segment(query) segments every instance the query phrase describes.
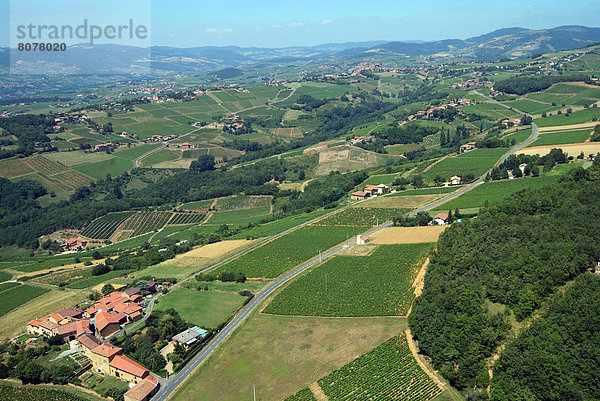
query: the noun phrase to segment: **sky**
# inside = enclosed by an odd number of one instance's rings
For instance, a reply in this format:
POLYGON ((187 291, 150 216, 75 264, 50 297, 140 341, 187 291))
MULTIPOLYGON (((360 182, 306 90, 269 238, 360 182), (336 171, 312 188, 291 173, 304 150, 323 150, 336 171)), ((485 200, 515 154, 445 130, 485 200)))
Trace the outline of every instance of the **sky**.
POLYGON ((398 40, 433 40, 453 38, 463 39, 482 34, 501 28, 517 26, 534 29, 548 28, 564 25, 599 26, 597 17, 600 13, 600 1, 583 0, 555 1, 490 0, 429 1, 425 2, 398 0, 369 1, 363 0, 330 1, 324 0, 283 1, 263 0, 118 0, 0 0, 0 16, 3 20, 0 32, 0 47, 8 45, 17 25, 26 21, 36 24, 69 24, 76 26, 86 18, 102 27, 130 19, 147 23, 151 36, 143 41, 125 43, 139 45, 147 44, 178 47, 213 46, 269 47, 308 46, 326 43, 353 42, 377 40, 393 41, 398 40))

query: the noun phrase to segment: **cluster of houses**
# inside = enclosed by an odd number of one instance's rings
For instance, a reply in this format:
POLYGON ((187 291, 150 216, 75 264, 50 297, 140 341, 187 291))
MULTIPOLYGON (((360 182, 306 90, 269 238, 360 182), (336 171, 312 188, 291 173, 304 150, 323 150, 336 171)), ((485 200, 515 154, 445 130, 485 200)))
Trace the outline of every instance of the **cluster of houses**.
POLYGON ((461 145, 460 144, 459 151, 461 153, 463 153, 470 150, 476 149, 476 142, 468 142, 468 143, 461 145))
MULTIPOLYGON (((124 396, 126 401, 147 401, 158 391, 158 382, 145 367, 125 356, 120 348, 104 342, 99 339, 108 337, 120 329, 122 325, 142 318, 142 307, 140 303, 143 299, 139 288, 133 287, 121 292, 117 291, 108 294, 84 311, 71 307, 31 321, 27 326, 27 332, 32 335, 39 336, 59 336, 73 348, 77 347, 92 361, 91 367, 94 371, 119 378, 130 383, 130 389, 124 396)), ((149 291, 156 291, 157 282, 147 282, 149 291)))
POLYGON ((155 142, 159 142, 168 141, 174 139, 178 137, 178 135, 160 136, 162 135, 152 135, 152 138, 151 136, 150 141, 155 142))
POLYGON ((411 121, 415 120, 419 118, 432 118, 436 112, 450 108, 457 108, 461 106, 469 106, 471 103, 471 99, 462 98, 460 99, 454 99, 449 103, 438 106, 431 106, 426 110, 421 110, 415 113, 408 116, 408 120, 411 121))
POLYGON ((508 128, 514 126, 519 126, 521 123, 521 119, 519 118, 508 118, 501 120, 501 124, 505 125, 508 128))
POLYGON ((69 238, 64 241, 60 246, 63 250, 68 251, 66 250, 73 251, 81 251, 85 250, 88 244, 88 241, 83 239, 77 238, 69 238))
POLYGON ((455 83, 451 86, 455 89, 465 89, 481 87, 485 84, 485 80, 478 78, 473 78, 459 83, 455 83))
POLYGON ((375 195, 383 194, 389 192, 390 188, 384 184, 374 185, 366 184, 363 191, 358 191, 351 193, 351 200, 363 200, 375 195))

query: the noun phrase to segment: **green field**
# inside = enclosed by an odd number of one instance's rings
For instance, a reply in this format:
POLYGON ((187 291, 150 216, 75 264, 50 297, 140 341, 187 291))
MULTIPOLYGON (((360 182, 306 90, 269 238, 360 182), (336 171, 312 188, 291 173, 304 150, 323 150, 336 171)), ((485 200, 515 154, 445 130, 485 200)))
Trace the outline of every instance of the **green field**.
POLYGON ((98 400, 102 399, 82 392, 75 393, 76 389, 69 389, 65 386, 62 388, 51 388, 46 386, 37 388, 29 386, 26 387, 18 386, 11 384, 0 384, 0 399, 8 401, 30 401, 34 400, 39 401, 79 401, 98 400))
POLYGON ((466 113, 474 113, 482 115, 487 116, 494 119, 501 119, 511 117, 517 117, 518 113, 498 104, 486 103, 481 103, 479 104, 473 105, 461 108, 462 111, 466 113))
POLYGON ((102 275, 97 276, 93 276, 75 282, 67 285, 68 288, 77 289, 83 289, 95 286, 99 284, 114 278, 124 276, 128 274, 130 270, 114 270, 102 275))
POLYGON ((26 284, 9 289, 0 293, 0 316, 2 316, 21 305, 32 300, 49 291, 49 289, 35 286, 27 285, 26 284))
POLYGON ((184 210, 185 210, 208 209, 212 204, 214 201, 214 199, 206 199, 208 200, 204 200, 187 203, 180 206, 179 209, 184 210))
POLYGON ((115 231, 119 225, 136 212, 116 212, 114 213, 110 213, 98 218, 93 221, 81 231, 81 235, 94 239, 108 239, 115 231))
POLYGON ((365 227, 326 227, 306 226, 274 240, 226 264, 218 269, 219 271, 242 272, 248 277, 261 277, 272 278, 313 257, 317 256, 319 251, 324 251, 365 230, 365 227))
POLYGON ((241 296, 236 293, 231 293, 207 291, 201 291, 185 288, 176 288, 160 299, 156 306, 157 310, 164 310, 170 308, 174 308, 184 320, 193 324, 203 327, 214 329, 229 319, 242 305, 246 298, 241 296))
POLYGON ((497 148, 495 149, 476 149, 454 157, 447 157, 433 166, 426 172, 421 175, 428 179, 433 179, 438 174, 446 180, 455 175, 461 176, 467 173, 473 173, 475 177, 479 177, 492 168, 502 155, 508 151, 504 148, 497 148))
POLYGON ((12 277, 12 275, 10 273, 3 271, 0 270, 0 282, 3 282, 11 279, 12 277))
POLYGON ((151 154, 143 159, 142 160, 142 164, 146 167, 159 163, 167 161, 171 161, 176 159, 180 157, 181 152, 164 149, 151 154))
POLYGON ((420 367, 411 352, 404 334, 400 334, 318 381, 320 387, 330 400, 366 401, 373 400, 429 400, 442 392, 439 388, 420 367))
POLYGON ((73 169, 91 177, 95 179, 105 179, 108 173, 113 177, 117 176, 127 171, 133 167, 132 161, 123 158, 113 157, 113 158, 94 163, 84 164, 73 167, 73 169))
POLYGON ((449 201, 440 206, 440 210, 473 208, 485 206, 486 201, 490 204, 496 203, 510 196, 517 191, 528 188, 538 188, 556 183, 558 180, 559 176, 544 176, 538 177, 529 177, 510 180, 505 180, 486 182, 467 192, 459 197, 449 201))
POLYGON ((130 160, 134 160, 145 153, 150 151, 160 146, 159 144, 145 144, 137 146, 118 151, 113 153, 114 156, 119 157, 130 160))
POLYGON ((270 207, 271 203, 271 197, 265 196, 232 196, 230 197, 220 198, 216 199, 214 208, 218 211, 228 211, 244 209, 250 209, 260 207, 270 207))
POLYGON ((585 109, 574 112, 568 116, 564 113, 559 115, 560 114, 554 114, 545 118, 539 118, 535 119, 535 123, 540 127, 545 127, 567 125, 578 124, 586 122, 591 121, 600 117, 600 108, 588 108, 590 109, 585 109))
POLYGON ((314 225, 323 226, 360 226, 365 227, 370 226, 374 226, 393 220, 393 218, 401 215, 406 211, 405 209, 389 208, 377 208, 355 207, 350 207, 314 223, 314 225))
POLYGON ((393 197, 396 196, 404 196, 427 195, 433 195, 449 193, 453 192, 462 187, 458 185, 457 186, 441 187, 430 188, 422 189, 414 189, 399 191, 393 194, 389 195, 393 197))
POLYGON ((433 248, 433 243, 380 246, 368 256, 337 256, 294 281, 273 299, 264 312, 272 314, 341 317, 390 316, 405 316, 414 298, 413 282, 424 261, 433 248))
POLYGON ((536 140, 529 147, 537 146, 548 145, 555 145, 575 143, 580 143, 590 138, 592 129, 591 128, 587 128, 582 130, 572 130, 568 131, 552 132, 540 134, 536 140))
POLYGON ((266 217, 270 214, 271 206, 264 206, 250 209, 235 210, 214 212, 208 220, 206 224, 241 224, 259 221, 266 217))

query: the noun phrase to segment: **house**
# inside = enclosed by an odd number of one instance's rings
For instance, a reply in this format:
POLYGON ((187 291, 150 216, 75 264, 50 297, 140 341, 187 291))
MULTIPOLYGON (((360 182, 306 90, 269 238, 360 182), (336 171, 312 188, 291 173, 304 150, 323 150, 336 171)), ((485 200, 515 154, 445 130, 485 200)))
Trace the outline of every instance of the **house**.
POLYGON ((378 189, 378 193, 380 194, 389 192, 390 188, 387 185, 383 184, 379 184, 378 186, 377 184, 378 189))
POLYGON ((370 192, 361 191, 358 191, 351 193, 351 199, 354 200, 363 200, 368 198, 372 195, 371 194, 370 192))
POLYGON ((357 235, 356 241, 357 245, 364 245, 369 242, 369 238, 367 236, 357 235))
POLYGON ((452 185, 460 185, 462 181, 461 177, 457 176, 453 176, 452 178, 451 176, 450 183, 452 185))
POLYGON ((519 168, 523 174, 524 176, 525 172, 525 171, 527 167, 527 163, 523 163, 519 165, 519 168))
POLYGON ((95 371, 100 372, 105 374, 109 374, 110 370, 110 362, 113 358, 113 357, 122 353, 122 349, 110 344, 102 343, 90 351, 92 355, 92 367, 95 371))
POLYGON ((86 356, 93 361, 93 350, 103 343, 94 336, 90 334, 83 334, 77 338, 77 342, 78 342, 85 356, 86 356))
POLYGON ((85 249, 89 241, 76 238, 71 238, 66 240, 64 244, 61 245, 61 246, 71 250, 81 250, 85 249))
POLYGON ((140 289, 137 287, 131 287, 121 292, 121 296, 127 297, 127 298, 131 300, 133 296, 141 294, 140 293, 140 289))
POLYGON ((109 369, 108 374, 127 381, 131 383, 137 384, 148 376, 149 376, 149 370, 126 356, 120 354, 116 354, 111 359, 109 363, 109 369))
POLYGON ((377 194, 379 190, 378 186, 374 185, 367 184, 366 186, 365 184, 364 192, 371 193, 369 194, 373 195, 377 194))
POLYGON ((434 222, 438 225, 444 225, 448 224, 448 215, 444 213, 439 213, 433 217, 433 222, 434 222))
POLYGON ((175 343, 183 346, 186 348, 188 347, 197 341, 203 338, 207 335, 207 331, 197 326, 188 329, 172 337, 172 339, 175 343))
POLYGON ((98 332, 102 337, 106 338, 120 329, 120 324, 116 314, 108 312, 98 312, 95 317, 95 325, 98 332))
POLYGON ((94 151, 104 151, 109 150, 112 148, 113 144, 111 143, 105 143, 103 144, 98 144, 94 146, 94 151))
POLYGON ((465 152, 469 150, 476 149, 476 142, 469 142, 469 143, 462 145, 459 148, 461 153, 465 152))
POLYGON ((194 146, 190 143, 186 142, 182 144, 182 148, 185 150, 188 150, 192 148, 194 146))
POLYGON ((163 136, 159 135, 152 135, 151 140, 152 141, 163 141, 163 136))
POLYGON ((148 401, 158 391, 159 385, 157 379, 150 375, 138 383, 132 388, 124 394, 124 401, 148 401))
POLYGON ((147 289, 150 293, 154 293, 157 291, 157 287, 158 283, 156 281, 152 280, 148 280, 146 283, 147 289))

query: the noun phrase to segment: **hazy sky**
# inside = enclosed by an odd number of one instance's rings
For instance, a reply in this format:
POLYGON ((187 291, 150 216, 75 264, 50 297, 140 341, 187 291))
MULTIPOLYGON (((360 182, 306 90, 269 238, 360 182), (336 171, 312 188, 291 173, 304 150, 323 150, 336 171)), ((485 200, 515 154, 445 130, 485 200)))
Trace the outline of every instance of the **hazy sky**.
MULTIPOLYGON (((312 45, 330 42, 381 40, 431 40, 451 38, 467 38, 505 27, 519 26, 533 29, 569 25, 599 26, 600 1, 583 0, 579 1, 518 1, 514 0, 418 1, 391 0, 379 1, 355 0, 336 1, 318 0, 287 1, 235 0, 174 0, 170 1, 148 0, 140 2, 151 5, 152 24, 151 28, 152 44, 182 47, 217 45, 276 47, 300 45, 312 45)), ((101 20, 101 24, 111 24, 111 15, 135 18, 140 9, 139 0, 69 0, 12 0, 21 7, 21 19, 25 15, 36 23, 77 24, 84 18, 101 20), (53 6, 55 11, 50 19, 48 10, 43 8, 53 6), (61 2, 67 11, 60 10, 61 2), (101 12, 89 10, 102 8, 101 12)), ((5 46, 9 43, 10 22, 7 17, 10 13, 10 0, 0 0, 0 15, 5 16, 0 33, 0 45, 5 46)))

